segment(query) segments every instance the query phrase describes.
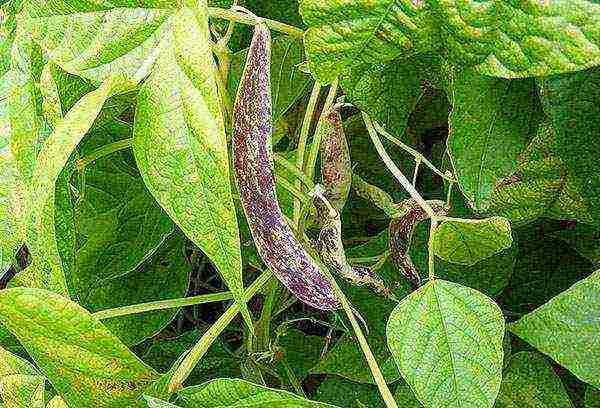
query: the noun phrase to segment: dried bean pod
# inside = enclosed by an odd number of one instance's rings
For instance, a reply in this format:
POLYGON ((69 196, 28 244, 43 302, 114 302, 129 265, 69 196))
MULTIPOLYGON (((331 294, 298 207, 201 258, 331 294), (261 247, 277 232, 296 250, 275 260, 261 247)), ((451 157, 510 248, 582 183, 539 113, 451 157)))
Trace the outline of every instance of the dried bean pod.
POLYGON ((330 271, 342 277, 351 283, 357 285, 367 285, 372 287, 380 293, 388 293, 382 280, 370 268, 357 265, 350 265, 345 254, 342 238, 341 221, 339 213, 327 199, 318 185, 313 194, 313 201, 316 209, 318 218, 321 222, 321 227, 316 244, 316 248, 323 263, 328 267, 330 271))
POLYGON ((259 254, 265 263, 285 286, 304 303, 321 310, 330 310, 337 309, 341 306, 327 277, 298 241, 284 218, 276 197, 274 165, 271 145, 272 119, 272 108, 270 82, 270 33, 266 26, 261 23, 256 25, 234 106, 234 122, 233 147, 234 169, 241 200, 249 226, 259 254))
MULTIPOLYGON (((388 242, 390 255, 395 265, 408 280, 415 289, 419 287, 420 283, 420 277, 410 257, 409 252, 413 233, 419 223, 430 218, 423 209, 412 199, 408 199, 401 204, 406 211, 400 216, 393 218, 389 225, 389 238, 388 242)), ((436 200, 429 200, 428 202, 436 214, 443 215, 447 214, 447 208, 444 202, 436 200)))
POLYGON ((342 210, 347 200, 352 182, 352 172, 349 149, 342 123, 339 105, 334 105, 326 111, 322 113, 317 126, 317 130, 321 135, 320 154, 321 152, 321 171, 325 196, 334 207, 340 211, 342 210))

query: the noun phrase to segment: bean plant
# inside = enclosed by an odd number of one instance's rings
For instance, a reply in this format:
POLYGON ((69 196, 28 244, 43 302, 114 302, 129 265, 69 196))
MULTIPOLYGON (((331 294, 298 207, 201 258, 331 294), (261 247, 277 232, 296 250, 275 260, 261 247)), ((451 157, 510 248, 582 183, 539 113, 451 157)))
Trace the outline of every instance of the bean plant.
POLYGON ((193 408, 256 407, 592 408, 600 406, 600 112, 600 0, 4 0, 0 2, 0 408, 193 408))

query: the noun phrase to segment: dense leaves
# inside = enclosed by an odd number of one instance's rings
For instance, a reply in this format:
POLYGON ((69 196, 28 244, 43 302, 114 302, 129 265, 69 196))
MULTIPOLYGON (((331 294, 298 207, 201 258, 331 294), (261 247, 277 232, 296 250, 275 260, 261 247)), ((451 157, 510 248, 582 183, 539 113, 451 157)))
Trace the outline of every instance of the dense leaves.
POLYGON ((535 133, 540 114, 534 95, 535 85, 532 80, 512 81, 482 76, 472 70, 466 70, 456 74, 451 83, 448 92, 452 97, 453 108, 449 122, 451 129, 448 139, 449 154, 458 176, 459 186, 473 208, 477 210, 485 210, 489 205, 489 197, 497 183, 514 172, 519 154, 525 146, 529 138, 535 133))
POLYGON ((600 153, 600 145, 596 136, 599 130, 597 121, 598 113, 598 102, 600 98, 600 70, 594 69, 583 72, 563 75, 540 80, 541 95, 545 111, 551 119, 556 132, 553 149, 573 176, 573 183, 577 192, 582 196, 585 206, 596 224, 600 218, 600 207, 598 203, 600 195, 600 183, 599 168, 596 159, 600 153))
POLYGON ((600 38, 596 30, 599 22, 600 6, 595 1, 585 0, 569 1, 565 0, 516 2, 438 1, 379 0, 375 2, 355 1, 351 5, 339 0, 302 0, 300 11, 309 28, 306 35, 307 49, 312 71, 321 82, 330 82, 346 67, 363 61, 371 63, 384 62, 399 57, 437 49, 458 65, 475 66, 484 74, 508 78, 546 75, 584 69, 598 64, 600 56, 600 38))
POLYGON ((599 385, 599 367, 595 362, 598 357, 598 338, 599 323, 596 318, 600 307, 598 294, 600 289, 600 272, 595 272, 590 276, 574 285, 531 313, 524 316, 510 327, 511 331, 533 345, 539 350, 545 353, 570 370, 581 379, 595 386, 599 385))
POLYGON ((561 407, 568 408, 572 406, 565 389, 547 361, 538 354, 527 352, 520 352, 511 357, 503 374, 503 383, 495 407, 512 407, 516 403, 524 407, 561 407))
POLYGON ((0 408, 107 408, 284 407, 362 408, 477 407, 594 408, 600 402, 600 271, 600 144, 600 3, 596 0, 52 0, 0 0, 0 408))

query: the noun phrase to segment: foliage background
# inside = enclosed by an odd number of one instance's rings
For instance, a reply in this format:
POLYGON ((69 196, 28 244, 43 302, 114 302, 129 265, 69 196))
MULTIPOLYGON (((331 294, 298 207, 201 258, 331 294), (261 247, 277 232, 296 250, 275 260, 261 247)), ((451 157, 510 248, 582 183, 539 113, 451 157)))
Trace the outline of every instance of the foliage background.
MULTIPOLYGON (((6 407, 163 406, 170 397, 165 388, 178 361, 227 310, 264 269, 252 242, 228 165, 230 118, 223 114, 208 40, 224 35, 228 22, 212 17, 210 36, 198 2, 158 0, 60 1, 11 0, 0 4, 0 270, 3 284, 14 288, 0 293, 0 397, 6 407), (100 319, 88 313, 152 301, 218 293, 230 290, 234 300, 100 319), (91 161, 104 145, 120 148, 91 161)), ((478 393, 467 368, 445 367, 435 323, 366 288, 339 282, 345 294, 365 319, 370 346, 400 407, 444 406, 444 380, 458 374, 464 381, 462 406, 597 407, 600 383, 600 276, 595 271, 600 260, 599 134, 600 72, 600 4, 595 0, 448 2, 301 0, 246 1, 242 4, 257 15, 307 30, 304 42, 273 30, 272 84, 274 107, 274 151, 293 162, 314 77, 325 86, 338 77, 341 92, 353 107, 344 109, 344 125, 355 175, 387 192, 395 203, 409 197, 380 159, 361 116, 363 112, 459 182, 454 187, 422 164, 415 185, 425 199, 451 199, 453 217, 476 218, 503 217, 510 222, 509 244, 499 244, 496 229, 473 241, 440 236, 463 244, 455 253, 436 249, 436 277, 456 284, 468 300, 492 297, 508 327, 490 340, 475 329, 463 344, 482 351, 501 346, 505 359, 478 393), (436 361, 429 377, 410 370, 412 357, 418 354, 436 361), (400 335, 412 320, 418 327, 406 353, 400 335), (312 76, 301 69, 306 59, 312 76)), ((385 407, 344 313, 323 313, 298 303, 277 284, 266 285, 214 342, 187 379, 185 389, 170 399, 180 407, 233 406, 246 398, 296 406, 385 407), (256 340, 252 340, 244 321, 255 320, 256 340)), ((389 215, 353 189, 342 213, 344 243, 350 259, 369 258, 402 305, 417 297, 387 254, 389 215)), ((234 99, 252 32, 250 25, 238 24, 228 45, 232 54, 227 82, 219 85, 234 99)), ((420 222, 411 241, 410 256, 424 280, 427 276, 429 225, 420 222)), ((492 315, 486 308, 454 308, 448 288, 446 303, 451 318, 468 326, 473 316, 492 315)), ((403 173, 412 176, 415 158, 384 138, 382 143, 403 173)), ((280 186, 277 193, 285 214, 292 217, 294 196, 280 186)), ((276 177, 295 183, 295 176, 278 164, 276 177)), ((230 1, 210 1, 210 7, 229 8, 230 1)), ((324 96, 317 105, 315 119, 323 108, 324 96)), ((474 364, 484 372, 487 362, 474 364)))

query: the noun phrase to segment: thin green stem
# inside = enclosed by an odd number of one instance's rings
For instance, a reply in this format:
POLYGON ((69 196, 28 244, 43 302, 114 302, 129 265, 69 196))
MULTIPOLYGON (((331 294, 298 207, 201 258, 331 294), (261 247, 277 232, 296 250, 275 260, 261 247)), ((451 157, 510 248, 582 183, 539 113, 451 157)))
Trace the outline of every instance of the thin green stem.
POLYGON ((280 165, 290 172, 310 190, 314 189, 314 184, 312 180, 306 176, 303 172, 299 170, 297 166, 289 161, 279 154, 277 152, 273 155, 275 163, 280 165))
POLYGON ((258 346, 258 350, 254 347, 248 351, 251 352, 262 351, 268 348, 273 310, 279 291, 279 281, 275 279, 270 281, 270 285, 263 303, 259 320, 257 321, 255 330, 256 336, 256 343, 258 346))
MULTIPOLYGON (((318 100, 321 88, 319 83, 315 81, 306 110, 301 129, 297 152, 297 167, 300 172, 304 172, 304 159, 307 142, 316 105, 318 100)), ((293 222, 296 227, 299 225, 301 214, 301 208, 300 201, 296 200, 294 203, 293 222)), ((299 181, 295 184, 298 188, 302 188, 299 181)))
POLYGON ((448 189, 446 201, 447 208, 451 206, 451 200, 452 192, 454 184, 454 182, 450 182, 448 189))
POLYGON ((376 262, 380 260, 381 259, 386 257, 387 251, 379 255, 368 257, 362 257, 348 258, 348 262, 353 263, 367 263, 376 262))
POLYGON ((321 325, 330 329, 335 330, 343 331, 344 329, 332 323, 317 319, 308 317, 304 317, 302 318, 298 318, 285 321, 281 323, 277 330, 277 336, 276 334, 277 340, 287 328, 287 327, 294 323, 299 322, 307 321, 317 325, 321 325))
POLYGON ((218 92, 221 99, 221 107, 228 124, 231 124, 233 119, 233 104, 227 88, 227 78, 229 70, 229 55, 227 50, 213 48, 218 57, 220 65, 218 71, 215 76, 217 83, 218 92))
MULTIPOLYGON (((233 34, 236 22, 235 20, 229 20, 229 22, 226 33, 225 34, 219 41, 219 45, 226 48, 233 34)), ((238 5, 238 0, 234 0, 232 4, 232 8, 238 5)))
POLYGON ((299 190, 291 183, 284 178, 280 177, 276 181, 278 185, 282 187, 292 194, 296 200, 300 201, 303 206, 311 205, 311 200, 306 193, 299 190))
POLYGON ((330 109, 334 102, 337 93, 339 82, 337 76, 331 84, 326 99, 324 106, 324 111, 330 109))
MULTIPOLYGON (((258 21, 251 16, 242 12, 214 7, 209 7, 208 9, 210 17, 223 19, 249 25, 256 25, 258 21)), ((273 20, 261 18, 260 21, 264 22, 270 29, 298 38, 302 39, 304 35, 304 31, 296 27, 273 20)))
MULTIPOLYGON (((318 131, 319 122, 317 128, 314 135, 312 144, 309 153, 307 161, 307 165, 305 173, 310 180, 314 180, 314 176, 317 156, 319 151, 322 138, 322 133, 318 131)), ((331 107, 333 103, 338 87, 338 79, 336 78, 331 85, 328 92, 322 114, 326 114, 331 107)))
POLYGON ((306 398, 305 392, 304 391, 298 379, 292 369, 292 368, 288 362, 284 359, 282 362, 291 385, 293 386, 295 393, 306 398))
POLYGON ((375 122, 372 122, 375 130, 387 139, 410 154, 414 157, 416 161, 424 163, 428 167, 435 173, 441 177, 452 182, 456 180, 444 173, 438 169, 427 159, 420 153, 411 147, 407 145, 395 137, 385 130, 382 126, 375 122))
POLYGON ((464 223, 469 224, 476 224, 481 222, 481 219, 476 219, 460 218, 444 216, 438 216, 437 219, 439 221, 447 221, 464 223))
MULTIPOLYGON (((433 238, 438 222, 439 218, 435 213, 431 206, 425 201, 415 188, 393 162, 387 153, 378 136, 373 123, 367 115, 363 112, 363 118, 369 134, 380 156, 390 171, 411 196, 428 215, 431 221, 430 234, 428 244, 428 269, 429 279, 433 280, 435 276, 434 267, 433 238)), ((426 159, 422 158, 424 163, 426 159)))
POLYGON ((132 143, 132 138, 127 138, 114 142, 104 145, 95 150, 88 155, 76 160, 75 165, 78 170, 81 171, 87 166, 97 160, 101 158, 109 155, 118 151, 127 149, 131 147, 132 143))
MULTIPOLYGON (((174 372, 169 385, 169 391, 172 393, 180 389, 185 381, 198 363, 221 333, 230 323, 240 310, 236 302, 230 306, 208 330, 186 356, 174 372)), ((245 294, 246 301, 250 300, 263 286, 272 277, 272 272, 269 270, 264 272, 246 289, 245 294)))
POLYGON ((376 272, 382 268, 385 264, 389 257, 389 251, 386 251, 383 255, 375 264, 371 266, 371 270, 374 272, 376 272))
POLYGON ((101 320, 116 317, 127 315, 136 314, 157 310, 162 310, 182 307, 214 302, 229 300, 233 298, 231 292, 223 292, 221 293, 217 293, 201 295, 190 297, 164 300, 132 305, 104 310, 93 313, 93 316, 101 320))
POLYGON ((437 217, 433 217, 430 221, 431 222, 430 227, 430 232, 428 242, 428 276, 430 281, 433 281, 435 278, 435 272, 434 267, 435 263, 433 247, 433 239, 438 223, 437 217))
POLYGON ((437 218, 436 214, 432 208, 423 198, 415 188, 394 163, 386 151, 379 138, 371 120, 367 114, 363 112, 363 118, 372 141, 382 160, 393 175, 410 195, 428 215, 433 220, 437 218))
POLYGON ((335 280, 330 275, 330 279, 345 312, 351 324, 360 346, 366 359, 376 384, 387 408, 398 408, 398 407, 388 386, 377 362, 358 322, 355 317, 353 309, 345 295, 335 280))

